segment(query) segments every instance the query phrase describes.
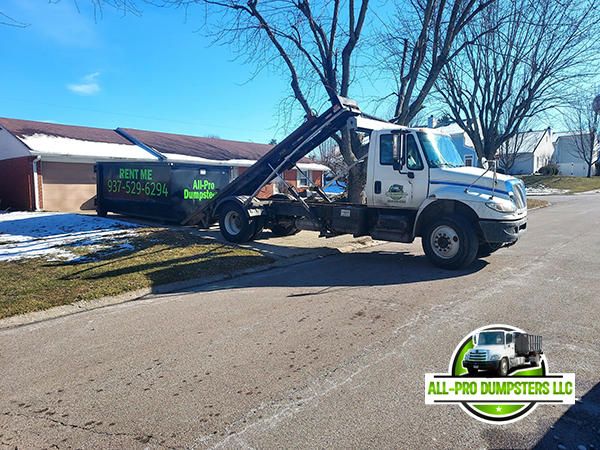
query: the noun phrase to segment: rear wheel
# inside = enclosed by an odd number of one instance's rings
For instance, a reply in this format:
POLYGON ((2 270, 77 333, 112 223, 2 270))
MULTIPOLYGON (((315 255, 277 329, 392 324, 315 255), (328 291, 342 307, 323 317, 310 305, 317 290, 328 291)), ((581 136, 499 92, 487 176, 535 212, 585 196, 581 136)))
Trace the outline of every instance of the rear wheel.
POLYGON ((478 239, 472 225, 463 216, 456 214, 443 214, 430 222, 422 239, 422 244, 425 254, 432 263, 438 267, 448 269, 459 269, 467 266, 472 263, 476 256, 478 249, 478 239))
POLYGON ((228 202, 223 206, 219 215, 219 224, 221 233, 227 241, 235 243, 241 243, 246 242, 252 238, 256 231, 256 225, 255 221, 251 220, 245 210, 240 204, 233 202, 228 202))

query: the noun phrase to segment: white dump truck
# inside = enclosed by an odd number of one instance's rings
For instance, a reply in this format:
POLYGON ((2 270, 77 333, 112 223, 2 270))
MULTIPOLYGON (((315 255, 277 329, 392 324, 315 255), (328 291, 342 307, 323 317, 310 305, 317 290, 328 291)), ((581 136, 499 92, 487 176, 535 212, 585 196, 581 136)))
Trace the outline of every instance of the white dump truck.
POLYGON ((211 199, 203 202, 198 210, 185 219, 183 224, 199 224, 205 229, 218 221, 222 235, 230 242, 240 243, 253 239, 264 228, 270 228, 275 235, 289 235, 301 230, 315 230, 325 237, 352 233, 355 237, 369 235, 375 239, 408 243, 421 236, 425 254, 432 263, 441 268, 456 269, 468 266, 478 255, 482 256, 514 243, 525 233, 527 225, 527 205, 523 181, 496 173, 494 163, 486 169, 465 166, 450 137, 433 129, 405 127, 364 117, 354 101, 338 97, 338 103, 320 116, 310 119, 211 199), (335 203, 317 186, 312 186, 317 195, 310 199, 303 198, 281 177, 284 171, 295 167, 300 159, 343 127, 362 133, 367 167, 366 204, 335 203), (287 185, 289 195, 280 194, 268 199, 256 198, 261 189, 276 178, 287 185))
POLYGON ((473 335, 474 347, 465 354, 462 365, 471 375, 475 374, 480 370, 489 370, 494 371, 500 376, 506 376, 510 369, 528 364, 532 366, 538 366, 542 353, 542 336, 503 330, 487 330, 473 335))

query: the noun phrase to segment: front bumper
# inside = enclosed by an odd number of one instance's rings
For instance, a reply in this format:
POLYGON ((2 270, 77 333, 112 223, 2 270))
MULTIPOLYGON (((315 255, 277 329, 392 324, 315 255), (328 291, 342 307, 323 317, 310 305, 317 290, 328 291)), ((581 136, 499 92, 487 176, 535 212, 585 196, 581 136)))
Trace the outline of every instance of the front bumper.
POLYGON ((467 369, 470 368, 475 368, 476 365, 478 370, 497 370, 499 366, 500 362, 499 360, 482 362, 468 361, 463 360, 462 366, 467 369))
POLYGON ((522 219, 514 221, 500 221, 482 220, 478 222, 484 236, 485 241, 489 243, 514 243, 525 234, 527 225, 527 216, 522 219))

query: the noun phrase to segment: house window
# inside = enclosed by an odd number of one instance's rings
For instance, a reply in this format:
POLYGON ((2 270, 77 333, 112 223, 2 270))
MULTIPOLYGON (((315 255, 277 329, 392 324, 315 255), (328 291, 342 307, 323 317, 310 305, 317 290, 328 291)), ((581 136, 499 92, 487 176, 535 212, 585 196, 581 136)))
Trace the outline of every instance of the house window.
MULTIPOLYGON (((297 171, 297 187, 308 187, 311 185, 308 179, 299 171, 297 171)), ((305 171, 305 174, 312 179, 312 171, 305 171)))
POLYGON ((470 167, 474 166, 473 165, 473 155, 466 155, 465 154, 464 159, 465 166, 470 167))

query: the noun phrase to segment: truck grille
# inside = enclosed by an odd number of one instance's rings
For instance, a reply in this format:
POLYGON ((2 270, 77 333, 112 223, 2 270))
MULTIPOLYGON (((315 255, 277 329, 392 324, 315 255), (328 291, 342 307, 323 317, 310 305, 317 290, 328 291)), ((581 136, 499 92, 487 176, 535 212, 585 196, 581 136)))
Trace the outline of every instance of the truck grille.
POLYGON ((474 350, 469 353, 469 361, 476 362, 483 362, 487 361, 487 351, 479 350, 474 350))
POLYGON ((514 195, 513 199, 516 205, 519 210, 525 208, 526 208, 527 204, 525 190, 523 181, 520 180, 512 185, 513 189, 514 195))

